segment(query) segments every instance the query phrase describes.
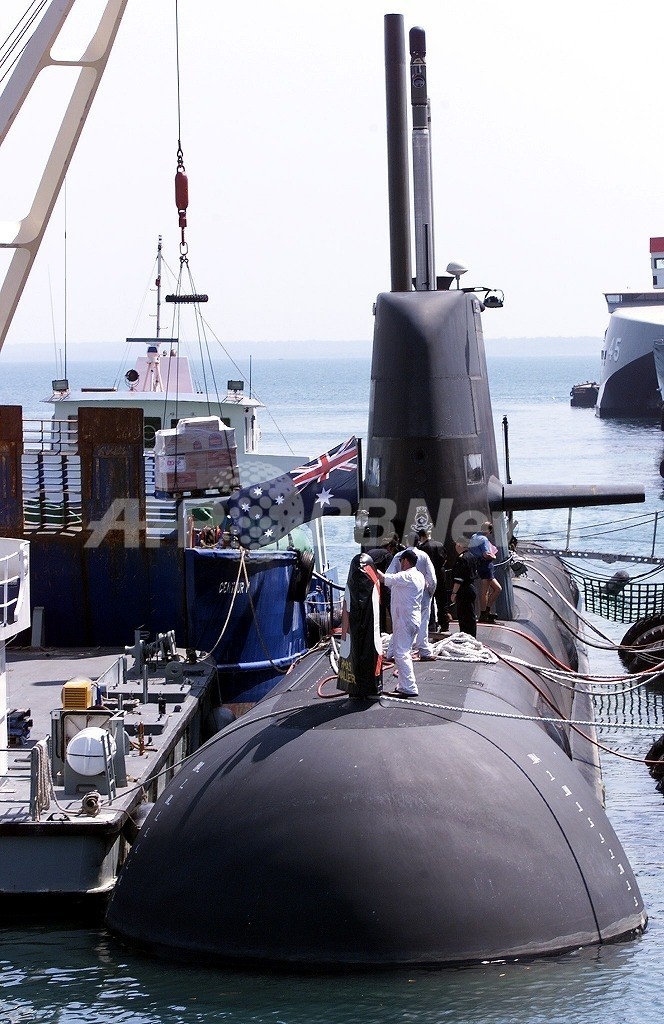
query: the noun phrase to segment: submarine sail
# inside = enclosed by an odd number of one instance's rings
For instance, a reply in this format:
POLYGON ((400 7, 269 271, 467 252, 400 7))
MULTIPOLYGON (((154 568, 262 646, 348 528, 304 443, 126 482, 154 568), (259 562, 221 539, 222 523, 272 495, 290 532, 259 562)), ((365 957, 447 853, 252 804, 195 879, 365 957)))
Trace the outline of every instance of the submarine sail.
MULTIPOLYGON (((590 696, 577 674, 588 670, 572 581, 557 558, 543 555, 528 561, 528 574, 512 581, 505 570, 504 605, 498 622, 479 626, 477 640, 457 632, 436 645, 437 658, 415 663, 418 698, 403 700, 388 694, 388 668, 374 692, 320 699, 331 674, 327 651, 313 650, 261 702, 198 750, 166 789, 145 822, 122 870, 106 916, 110 929, 150 952, 217 964, 239 962, 330 969, 459 964, 552 953, 628 937, 645 928, 647 917, 636 879, 605 812, 590 696)), ((405 159, 406 61, 401 15, 385 18, 388 109, 389 178, 399 197, 389 216, 398 243, 392 253, 392 291, 379 296, 376 307, 366 497, 372 540, 388 525, 406 534, 419 507, 424 507, 448 546, 478 518, 492 515, 500 549, 507 551, 504 509, 644 499, 638 488, 514 488, 499 481, 480 320, 484 291, 437 288, 431 244, 416 245, 416 288, 412 289, 405 159)), ((425 35, 420 30, 410 38, 418 117, 413 131, 423 131, 425 35)), ((426 191, 430 150, 418 138, 419 167, 426 191)), ((425 243, 430 206, 414 221, 425 243)))

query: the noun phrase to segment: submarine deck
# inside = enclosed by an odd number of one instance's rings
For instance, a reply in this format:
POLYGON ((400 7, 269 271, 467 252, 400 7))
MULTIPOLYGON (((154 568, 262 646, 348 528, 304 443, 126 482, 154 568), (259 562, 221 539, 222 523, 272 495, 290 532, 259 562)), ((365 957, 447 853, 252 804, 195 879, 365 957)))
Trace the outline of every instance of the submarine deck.
MULTIPOLYGON (((570 643, 564 627, 552 630, 553 611, 543 607, 536 581, 520 580, 514 584, 516 618, 488 624, 477 623, 477 640, 481 649, 477 661, 447 655, 432 661, 413 660, 419 694, 417 698, 396 698, 388 695, 398 687, 398 672, 390 662, 382 670, 382 695, 364 702, 349 697, 340 690, 335 691, 328 660, 319 656, 313 663, 308 658, 261 705, 274 700, 274 710, 286 714, 289 701, 295 706, 305 695, 312 704, 320 704, 319 696, 347 702, 350 711, 371 702, 402 711, 409 718, 423 713, 430 723, 432 715, 450 721, 460 721, 476 729, 482 728, 482 719, 499 719, 509 728, 542 727, 556 740, 603 805, 604 793, 591 694, 575 673, 589 672, 586 646, 578 636, 573 646, 579 664, 570 669, 570 681, 548 678, 546 669, 555 670, 569 664, 570 643), (586 723, 582 726, 568 725, 569 721, 586 723)), ((447 634, 430 634, 431 643, 444 640, 443 646, 450 647, 447 634)), ((458 635, 458 623, 451 622, 449 640, 458 635)))

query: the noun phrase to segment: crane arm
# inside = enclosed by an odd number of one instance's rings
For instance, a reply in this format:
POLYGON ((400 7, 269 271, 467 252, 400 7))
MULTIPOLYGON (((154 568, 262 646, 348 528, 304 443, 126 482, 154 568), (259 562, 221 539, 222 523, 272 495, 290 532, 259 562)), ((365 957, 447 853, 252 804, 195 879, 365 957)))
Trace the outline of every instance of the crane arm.
POLYGON ((128 0, 107 0, 87 49, 79 59, 53 60, 51 52, 68 16, 77 0, 53 0, 46 13, 25 48, 0 98, 0 147, 41 71, 48 67, 79 67, 79 71, 63 118, 27 215, 21 221, 0 223, 0 247, 14 250, 0 293, 0 345, 1 349, 44 234, 66 173, 108 60, 128 0))

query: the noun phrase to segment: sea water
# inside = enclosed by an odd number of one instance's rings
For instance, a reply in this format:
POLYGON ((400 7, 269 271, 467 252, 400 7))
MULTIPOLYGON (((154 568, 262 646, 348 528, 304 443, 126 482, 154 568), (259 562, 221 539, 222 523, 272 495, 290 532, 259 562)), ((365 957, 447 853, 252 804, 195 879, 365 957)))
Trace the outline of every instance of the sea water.
MULTIPOLYGON (((336 975, 197 969, 148 959, 123 946, 101 927, 53 922, 43 925, 0 922, 0 1024, 33 1021, 43 1024, 206 1024, 217 1020, 236 1024, 379 1024, 383 1022, 476 1024, 506 1022, 598 1024, 619 1019, 623 1024, 641 1024, 660 1012, 664 997, 664 876, 662 872, 664 801, 641 762, 652 740, 664 731, 661 690, 637 691, 619 701, 604 699, 598 711, 603 721, 614 723, 600 732, 608 814, 635 871, 651 921, 639 939, 540 960, 489 964, 463 969, 418 969, 336 975)), ((646 505, 580 510, 569 527, 566 512, 520 513, 520 534, 563 547, 570 529, 575 543, 594 551, 664 551, 653 531, 655 514, 662 509, 662 479, 658 470, 664 454, 664 436, 655 422, 598 421, 591 410, 569 408, 569 391, 573 384, 597 375, 595 360, 565 357, 554 351, 543 358, 488 359, 501 472, 504 479, 503 416, 508 420, 510 472, 514 483, 637 483, 646 486, 646 505)), ((330 358, 307 362, 275 360, 253 363, 252 388, 270 411, 261 420, 267 446, 283 446, 282 433, 297 453, 318 455, 353 433, 365 438, 369 390, 369 359, 337 360, 330 358)), ((26 415, 41 415, 39 400, 48 395, 52 371, 47 365, 2 364, 0 403, 23 402, 26 415)), ((109 384, 117 365, 87 364, 67 369, 72 385, 109 384)), ((332 556, 340 560, 352 553, 352 524, 345 520, 333 522, 332 556)), ((616 655, 591 649, 591 659, 599 672, 619 671, 616 655)), ((592 622, 618 640, 625 628, 592 616, 592 622)), ((223 891, 210 896, 222 901, 223 891)))

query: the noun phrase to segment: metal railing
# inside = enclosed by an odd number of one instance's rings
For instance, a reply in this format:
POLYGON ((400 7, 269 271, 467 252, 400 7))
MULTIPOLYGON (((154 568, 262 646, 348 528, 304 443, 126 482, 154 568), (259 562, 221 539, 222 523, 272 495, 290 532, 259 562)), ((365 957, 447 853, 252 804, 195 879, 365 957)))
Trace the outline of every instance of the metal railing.
POLYGON ((7 639, 30 626, 29 559, 29 546, 27 542, 1 538, 0 543, 0 639, 7 639))
POLYGON ((545 545, 548 550, 565 557, 596 559, 611 561, 621 560, 654 564, 664 561, 664 531, 659 524, 660 519, 664 520, 664 511, 641 512, 628 514, 616 519, 589 520, 590 508, 568 508, 567 512, 566 525, 559 529, 552 528, 554 512, 546 513, 546 527, 542 529, 533 528, 532 523, 538 521, 539 513, 531 514, 529 529, 525 512, 519 539, 519 549, 528 548, 532 543, 545 545), (524 536, 528 528, 528 538, 524 536))

